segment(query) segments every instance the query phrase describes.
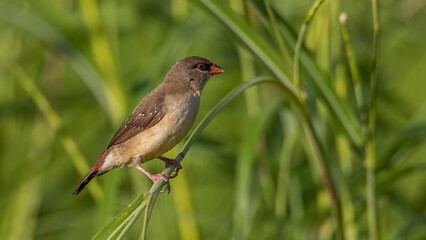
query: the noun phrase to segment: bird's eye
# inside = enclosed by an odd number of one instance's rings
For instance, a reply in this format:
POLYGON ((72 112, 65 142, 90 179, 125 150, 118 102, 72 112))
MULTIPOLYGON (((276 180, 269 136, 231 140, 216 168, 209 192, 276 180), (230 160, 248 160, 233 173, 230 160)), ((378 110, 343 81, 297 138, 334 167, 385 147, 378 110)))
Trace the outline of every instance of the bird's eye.
POLYGON ((205 65, 203 64, 198 64, 197 68, 200 70, 205 70, 205 65))

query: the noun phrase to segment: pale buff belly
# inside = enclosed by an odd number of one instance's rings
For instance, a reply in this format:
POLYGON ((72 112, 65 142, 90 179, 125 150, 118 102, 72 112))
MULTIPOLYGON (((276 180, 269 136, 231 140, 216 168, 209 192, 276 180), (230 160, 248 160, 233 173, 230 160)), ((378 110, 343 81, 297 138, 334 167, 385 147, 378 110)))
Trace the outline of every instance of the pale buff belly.
POLYGON ((185 103, 172 103, 169 107, 167 114, 154 126, 140 133, 127 141, 113 147, 109 151, 101 170, 106 171, 116 167, 120 167, 143 163, 158 157, 170 150, 184 138, 191 128, 195 120, 198 111, 199 103, 199 99, 190 99, 192 100, 185 103))

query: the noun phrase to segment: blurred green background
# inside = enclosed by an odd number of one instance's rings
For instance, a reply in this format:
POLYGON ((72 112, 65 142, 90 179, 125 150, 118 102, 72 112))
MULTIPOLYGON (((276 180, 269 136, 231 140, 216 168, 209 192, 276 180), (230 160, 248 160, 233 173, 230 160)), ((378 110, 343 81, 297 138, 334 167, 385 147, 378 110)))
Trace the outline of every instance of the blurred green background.
MULTIPOLYGON (((259 76, 275 76, 266 63, 228 22, 224 21, 208 1, 182 0, 161 1, 29 0, 8 1, 0 0, 0 239, 89 239, 138 195, 149 190, 152 182, 137 170, 129 168, 114 170, 96 179, 79 196, 70 196, 81 178, 104 150, 114 133, 140 100, 161 81, 173 63, 185 57, 195 55, 207 58, 222 67, 227 72, 211 79, 205 89, 196 124, 230 91, 239 84, 259 76)), ((172 180, 171 195, 162 194, 158 197, 148 229, 147 239, 333 239, 337 237, 330 199, 322 181, 318 163, 314 160, 301 124, 287 95, 272 85, 265 84, 251 88, 225 108, 211 123, 192 147, 177 178, 172 180)), ((383 239, 426 239, 426 167, 424 139, 426 135, 426 0, 387 0, 380 2, 381 24, 381 38, 379 44, 375 179, 378 229, 383 239)), ((357 105, 339 20, 340 13, 345 12, 359 72, 362 92, 368 97, 373 45, 373 21, 370 1, 327 0, 321 7, 306 32, 305 54, 315 65, 316 72, 312 74, 307 65, 302 65, 301 81, 307 97, 309 113, 314 124, 342 204, 344 231, 347 239, 365 239, 369 237, 366 200, 365 139, 357 142, 347 133, 352 131, 333 111, 320 89, 311 80, 320 77, 352 117, 357 115, 357 105)), ((277 56, 290 79, 292 68, 294 41, 306 15, 314 2, 289 0, 218 1, 212 0, 254 32, 265 47, 277 56)), ((139 219, 127 235, 127 239, 138 239, 143 224, 139 219)), ((153 173, 161 172, 165 164, 157 160, 144 165, 153 173)), ((165 156, 174 157, 179 151, 180 145, 165 156)))

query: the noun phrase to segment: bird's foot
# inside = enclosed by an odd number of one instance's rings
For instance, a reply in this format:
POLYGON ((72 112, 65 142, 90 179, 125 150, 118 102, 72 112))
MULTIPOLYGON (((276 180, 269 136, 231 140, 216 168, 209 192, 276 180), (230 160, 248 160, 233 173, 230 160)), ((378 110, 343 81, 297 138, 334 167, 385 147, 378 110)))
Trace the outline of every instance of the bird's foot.
POLYGON ((166 183, 167 185, 165 189, 160 191, 160 193, 166 192, 167 190, 169 195, 171 188, 169 181, 169 176, 165 175, 160 173, 161 174, 153 174, 151 173, 140 165, 138 164, 137 164, 133 166, 137 167, 136 168, 144 173, 154 182, 159 179, 163 179, 166 183))
POLYGON ((179 170, 182 169, 182 164, 181 166, 180 162, 175 159, 172 159, 161 156, 160 156, 157 158, 165 162, 165 167, 167 167, 169 165, 174 165, 176 169, 175 168, 175 172, 174 174, 169 177, 171 178, 175 178, 178 174, 179 170))
POLYGON ((160 193, 162 193, 166 191, 168 191, 168 195, 170 193, 171 187, 169 180, 169 176, 162 174, 154 174, 156 175, 147 176, 154 182, 159 179, 163 179, 166 183, 167 184, 166 188, 160 191, 160 193))

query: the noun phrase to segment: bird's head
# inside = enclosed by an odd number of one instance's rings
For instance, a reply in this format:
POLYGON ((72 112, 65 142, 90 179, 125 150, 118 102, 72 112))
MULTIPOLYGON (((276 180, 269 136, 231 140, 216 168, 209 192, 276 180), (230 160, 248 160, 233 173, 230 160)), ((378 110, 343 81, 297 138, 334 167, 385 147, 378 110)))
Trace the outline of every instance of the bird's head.
POLYGON ((176 89, 178 91, 182 89, 188 90, 198 95, 200 95, 205 85, 210 77, 216 74, 224 73, 224 70, 215 64, 204 58, 193 56, 182 59, 172 66, 165 79, 165 82, 171 83, 176 89))

